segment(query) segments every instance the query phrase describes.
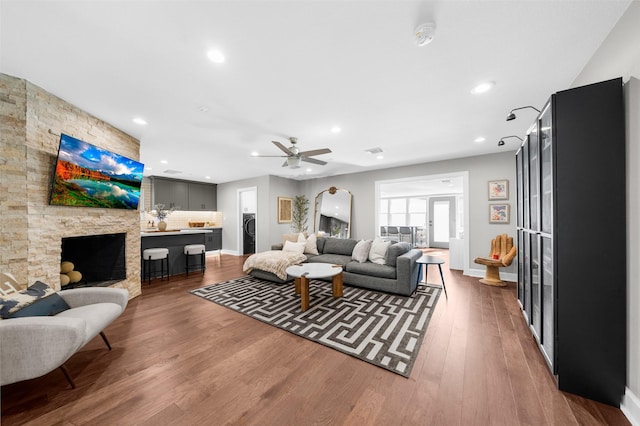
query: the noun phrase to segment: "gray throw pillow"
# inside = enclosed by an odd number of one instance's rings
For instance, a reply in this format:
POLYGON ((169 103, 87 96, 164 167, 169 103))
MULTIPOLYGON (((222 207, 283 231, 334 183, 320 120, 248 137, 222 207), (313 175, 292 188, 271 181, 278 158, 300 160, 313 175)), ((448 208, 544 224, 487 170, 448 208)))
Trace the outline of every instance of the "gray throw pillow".
POLYGON ((352 259, 358 261, 359 263, 363 263, 367 261, 372 242, 372 240, 360 240, 356 245, 353 250, 352 255, 352 259))
POLYGON ((399 243, 392 244, 389 248, 387 252, 386 259, 386 264, 395 267, 396 265, 397 257, 402 255, 408 252, 411 248, 410 243, 406 242, 397 242, 399 243))

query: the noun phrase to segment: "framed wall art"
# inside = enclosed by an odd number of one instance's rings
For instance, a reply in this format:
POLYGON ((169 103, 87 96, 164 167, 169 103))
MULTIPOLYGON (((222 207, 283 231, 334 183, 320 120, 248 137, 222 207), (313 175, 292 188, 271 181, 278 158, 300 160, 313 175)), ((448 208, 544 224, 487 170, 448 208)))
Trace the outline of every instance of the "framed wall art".
POLYGON ((292 198, 284 197, 278 197, 278 205, 277 209, 278 223, 292 223, 292 198))
POLYGON ((508 180, 494 180, 488 182, 488 200, 506 200, 509 198, 508 191, 508 180))
POLYGON ((508 224, 510 221, 510 206, 507 202, 503 204, 489 204, 489 223, 500 224, 508 224))

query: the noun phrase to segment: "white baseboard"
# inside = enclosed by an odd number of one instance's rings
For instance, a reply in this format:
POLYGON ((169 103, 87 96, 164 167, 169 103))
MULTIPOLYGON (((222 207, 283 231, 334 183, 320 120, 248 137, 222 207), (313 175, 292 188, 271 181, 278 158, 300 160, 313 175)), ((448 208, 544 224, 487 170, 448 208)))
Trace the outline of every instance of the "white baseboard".
POLYGON ((623 413, 627 418, 632 425, 636 426, 640 426, 640 398, 633 393, 629 388, 625 388, 625 393, 622 400, 620 408, 623 413))
MULTIPOLYGON (((513 282, 517 282, 517 273, 512 273, 500 272, 500 278, 505 281, 513 282)), ((485 269, 469 269, 467 275, 469 276, 481 278, 485 276, 485 269)))
POLYGON ((230 250, 222 249, 221 252, 222 254, 226 254, 236 256, 240 256, 240 254, 235 250, 230 250))

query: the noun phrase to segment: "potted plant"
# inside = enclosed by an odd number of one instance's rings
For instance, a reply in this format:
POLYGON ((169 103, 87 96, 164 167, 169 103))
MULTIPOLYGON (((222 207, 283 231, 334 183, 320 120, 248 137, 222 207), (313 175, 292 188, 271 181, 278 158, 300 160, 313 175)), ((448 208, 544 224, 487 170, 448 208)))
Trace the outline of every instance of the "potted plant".
POLYGON ((292 220, 291 228, 295 232, 301 233, 307 231, 308 228, 306 224, 309 208, 309 201, 307 197, 303 195, 299 195, 294 197, 293 203, 292 220))
POLYGON ((154 209, 150 213, 155 216, 158 220, 158 224, 157 226, 159 231, 165 231, 167 227, 167 223, 164 220, 176 209, 173 207, 167 209, 165 205, 161 203, 154 205, 154 209))

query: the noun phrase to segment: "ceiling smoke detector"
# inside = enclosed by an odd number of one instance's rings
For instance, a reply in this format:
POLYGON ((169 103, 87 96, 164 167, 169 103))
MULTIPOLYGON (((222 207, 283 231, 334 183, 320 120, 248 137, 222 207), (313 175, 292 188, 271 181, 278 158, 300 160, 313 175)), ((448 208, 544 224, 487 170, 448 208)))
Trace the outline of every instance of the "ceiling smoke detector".
POLYGON ((418 46, 424 46, 428 44, 433 41, 435 32, 435 23, 425 23, 418 26, 415 31, 415 35, 416 39, 415 41, 418 46))

